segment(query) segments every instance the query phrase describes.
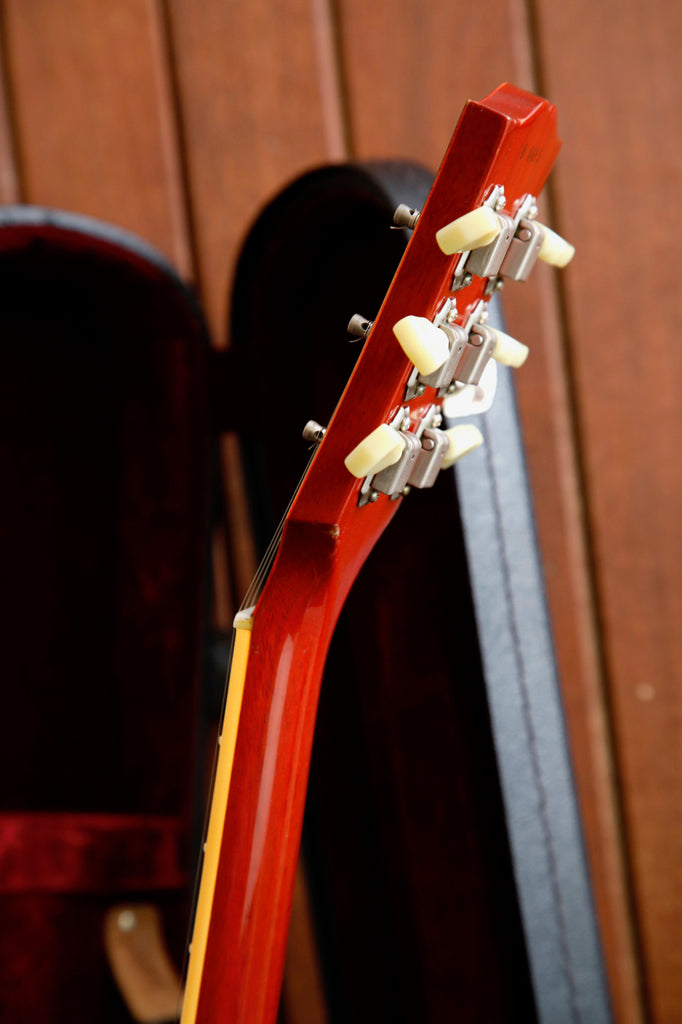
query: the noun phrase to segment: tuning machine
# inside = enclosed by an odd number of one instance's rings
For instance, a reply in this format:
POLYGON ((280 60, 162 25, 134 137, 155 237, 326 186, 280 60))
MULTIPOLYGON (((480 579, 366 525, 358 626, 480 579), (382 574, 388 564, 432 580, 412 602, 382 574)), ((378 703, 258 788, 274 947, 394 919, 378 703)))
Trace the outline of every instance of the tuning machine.
MULTIPOLYGON (((515 368, 520 367, 528 356, 528 347, 501 331, 487 326, 487 303, 479 301, 463 325, 458 325, 449 315, 443 316, 441 311, 433 322, 424 317, 410 315, 403 318, 394 325, 393 332, 401 347, 415 367, 406 385, 405 400, 408 401, 423 394, 427 387, 434 387, 441 397, 454 385, 477 385, 490 358, 515 368)), ((448 300, 451 311, 456 309, 452 300, 448 300)))
POLYGON ((483 205, 463 215, 441 228, 435 235, 439 248, 447 255, 462 254, 452 280, 451 290, 456 291, 468 285, 474 275, 489 279, 488 294, 500 286, 501 279, 526 280, 537 257, 557 267, 565 267, 573 257, 574 248, 554 231, 535 220, 537 213, 537 203, 532 195, 524 195, 513 216, 505 210, 506 198, 502 186, 494 186, 483 205))
POLYGON ((363 480, 359 497, 360 506, 376 501, 382 493, 394 499, 406 494, 411 487, 424 488, 432 486, 440 470, 448 468, 482 443, 483 439, 479 430, 471 424, 460 424, 445 430, 440 429, 442 418, 438 405, 432 405, 426 411, 414 431, 410 430, 410 417, 407 407, 401 408, 391 422, 382 424, 365 437, 345 459, 345 466, 351 474, 363 480))

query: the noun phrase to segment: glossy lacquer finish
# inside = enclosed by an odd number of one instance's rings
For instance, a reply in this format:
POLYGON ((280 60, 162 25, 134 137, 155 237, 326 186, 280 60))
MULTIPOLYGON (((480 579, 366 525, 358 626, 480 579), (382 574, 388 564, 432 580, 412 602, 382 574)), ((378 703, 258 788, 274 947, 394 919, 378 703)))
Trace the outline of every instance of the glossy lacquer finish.
MULTIPOLYGON (((402 502, 385 498, 358 508, 359 482, 349 475, 342 462, 349 451, 380 423, 389 421, 403 403, 404 388, 412 368, 393 336, 392 325, 407 314, 433 317, 447 295, 458 256, 444 256, 433 239, 438 228, 479 205, 493 184, 505 185, 508 210, 526 193, 539 194, 559 148, 553 105, 505 84, 483 102, 467 104, 429 198, 353 374, 289 514, 277 559, 256 607, 223 834, 196 1016, 200 1024, 273 1024, 276 1018, 320 681, 331 634, 346 595, 368 553, 402 502)), ((475 277, 472 285, 458 293, 459 322, 482 296, 485 282, 475 277)), ((423 397, 409 403, 412 430, 428 407, 439 400, 429 387, 423 397)))

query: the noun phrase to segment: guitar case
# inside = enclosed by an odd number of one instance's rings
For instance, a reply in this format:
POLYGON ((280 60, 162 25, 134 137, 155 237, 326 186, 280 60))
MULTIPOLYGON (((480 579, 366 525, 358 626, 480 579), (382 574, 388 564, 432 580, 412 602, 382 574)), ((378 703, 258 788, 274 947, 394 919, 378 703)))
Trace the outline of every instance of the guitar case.
MULTIPOLYGON (((0 210, 3 316, 0 448, 4 498, 0 515, 5 673, 0 816, 0 1019, 16 1023, 130 1020, 104 955, 103 927, 113 907, 149 902, 158 908, 176 966, 184 957, 198 807, 200 731, 212 703, 199 695, 198 680, 206 638, 212 442, 218 430, 241 425, 257 534, 265 546, 309 456, 295 441, 306 419, 328 420, 357 355, 344 330, 350 313, 376 311, 405 245, 404 233, 387 228, 397 200, 419 206, 431 180, 419 167, 326 168, 299 180, 265 210, 245 244, 234 284, 231 358, 210 353, 205 325, 193 298, 158 254, 128 234, 87 218, 27 207, 0 210)), ((483 426, 487 444, 432 490, 410 496, 364 568, 339 624, 323 686, 303 840, 330 1024, 348 1021, 607 1021, 607 999, 571 781, 511 387, 503 374, 500 393, 483 426)))
MULTIPOLYGON (((480 423, 486 444, 428 490, 409 494, 356 581, 338 625, 323 682, 307 803, 303 842, 330 1024, 389 1021, 572 1024, 602 1024, 611 1016, 572 780, 511 379, 502 371, 496 401, 480 423)), ((419 208, 432 181, 427 171, 410 165, 377 164, 320 169, 296 181, 263 211, 245 243, 234 280, 231 331, 234 346, 246 352, 257 370, 258 408, 242 441, 260 547, 265 547, 310 455, 303 442, 295 442, 308 418, 327 423, 362 345, 350 341, 345 328, 353 312, 371 319, 378 309, 406 244, 406 232, 389 228, 398 201, 419 208)))
POLYGON ((208 339, 203 319, 190 293, 156 252, 127 233, 82 217, 27 206, 0 210, 0 282, 3 329, 0 345, 0 460, 3 489, 0 526, 3 645, 3 736, 0 758, 0 1019, 16 1024, 130 1021, 103 953, 103 924, 110 907, 150 900, 160 911, 172 953, 180 967, 187 935, 188 896, 195 852, 191 840, 195 804, 198 688, 206 599, 210 437, 207 392, 208 339))

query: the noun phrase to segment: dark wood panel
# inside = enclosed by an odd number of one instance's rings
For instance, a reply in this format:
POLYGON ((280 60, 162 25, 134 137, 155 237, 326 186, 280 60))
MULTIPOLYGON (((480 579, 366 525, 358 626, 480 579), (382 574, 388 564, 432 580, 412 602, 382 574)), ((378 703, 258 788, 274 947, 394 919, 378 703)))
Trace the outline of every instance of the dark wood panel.
MULTIPOLYGON (((114 221, 145 236, 173 259, 187 277, 196 272, 217 337, 225 339, 226 289, 238 243, 263 200, 302 169, 345 154, 347 136, 357 157, 405 156, 435 166, 465 98, 484 95, 505 78, 543 91, 557 103, 564 146, 555 180, 556 225, 579 246, 560 296, 552 272, 537 272, 531 285, 507 290, 509 329, 532 345, 533 358, 517 378, 581 800, 619 1023, 641 1020, 612 785, 608 728, 613 725, 652 1014, 656 1023, 677 1020, 682 999, 682 957, 677 940, 682 903, 677 883, 682 867, 682 839, 673 826, 682 794, 679 752, 682 700, 677 683, 682 646, 678 631, 682 599, 674 574, 682 552, 682 471, 676 450, 682 369, 677 342, 682 312, 673 297, 680 257, 679 132, 682 87, 675 76, 682 12, 661 0, 622 7, 538 3, 537 23, 528 23, 525 5, 496 1, 483 10, 437 0, 426 7, 414 0, 395 5, 338 0, 338 40, 327 0, 288 0, 276 10, 259 0, 249 4, 211 0, 123 0, 115 5, 75 0, 67 8, 40 0, 5 0, 2 15, 10 116, 0 113, 0 196, 72 208, 114 221), (590 556, 595 558, 599 620, 594 619, 590 556), (575 386, 580 448, 576 452, 571 383, 575 386), (604 701, 600 646, 603 637, 609 704, 604 701), (592 550, 586 550, 582 518, 586 505, 592 550), (18 176, 12 153, 16 127, 18 176)), ((239 493, 238 472, 228 458, 230 485, 239 493)), ((273 316, 264 287, 262 315, 273 316)))
POLYGON ((368 5, 361 0, 339 0, 339 34, 349 112, 350 137, 354 156, 364 159, 394 157, 416 160, 436 169, 464 103, 471 97, 482 98, 505 80, 515 80, 515 62, 511 43, 512 17, 507 5, 498 0, 486 6, 484 12, 471 5, 435 0, 426 6, 415 0, 404 0, 398 5, 382 3, 368 5))
MULTIPOLYGON (((323 1, 286 0, 275 8, 264 0, 253 0, 248 4, 210 0, 169 0, 169 19, 175 56, 201 292, 216 340, 225 341, 227 289, 239 244, 264 201, 305 168, 344 156, 335 84, 332 44, 323 1)), ((264 289, 264 309, 253 314, 276 316, 276 311, 267 310, 267 296, 264 289)))
MULTIPOLYGON (((233 268, 243 238, 264 203, 287 181, 307 167, 344 156, 344 140, 331 25, 326 0, 307 4, 300 0, 288 0, 275 11, 261 0, 247 5, 206 0, 169 0, 167 7, 167 35, 172 57, 189 209, 198 286, 217 345, 229 343, 226 326, 233 268)), ((255 570, 252 544, 249 537, 241 467, 236 445, 229 439, 221 448, 232 540, 231 561, 238 603, 255 570)), ((275 325, 277 312, 267 306, 267 285, 264 281, 263 307, 253 315, 269 317, 275 325)))
POLYGON ((14 136, 8 90, 8 83, 6 75, 5 44, 4 28, 0 19, 0 203, 15 203, 20 201, 20 188, 14 142, 14 136))
POLYGON ((24 201, 87 213, 135 231, 162 250, 187 277, 191 271, 178 168, 178 155, 166 71, 166 55, 161 22, 154 5, 141 0, 123 0, 115 4, 102 4, 92 0, 74 0, 66 7, 43 0, 26 3, 6 0, 4 11, 9 83, 14 106, 23 196, 24 201))
POLYGON ((682 24, 680 7, 657 0, 650 4, 634 2, 618 9, 581 2, 570 5, 541 4, 540 37, 547 85, 561 107, 566 150, 557 177, 558 222, 579 242, 580 254, 565 279, 570 340, 604 643, 628 837, 652 1018, 658 1022, 678 1020, 682 1003, 682 951, 680 947, 682 834, 677 825, 682 792, 680 753, 682 634, 679 629, 682 601, 678 578, 682 549, 682 469, 678 449, 682 362, 679 345, 682 310, 676 296, 678 268, 682 259, 679 132, 682 88, 676 69, 682 24))

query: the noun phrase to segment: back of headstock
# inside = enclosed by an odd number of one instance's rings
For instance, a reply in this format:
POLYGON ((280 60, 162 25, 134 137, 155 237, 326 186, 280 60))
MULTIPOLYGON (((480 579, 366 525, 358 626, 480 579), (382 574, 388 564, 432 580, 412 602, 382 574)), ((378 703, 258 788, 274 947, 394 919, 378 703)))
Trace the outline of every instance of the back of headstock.
POLYGON ((467 103, 430 194, 421 213, 400 206, 396 212, 397 225, 415 227, 409 245, 374 323, 355 317, 352 327, 365 338, 364 348, 291 511, 289 519, 338 526, 338 535, 356 536, 361 549, 379 534, 411 487, 431 486, 439 472, 481 442, 478 430, 469 424, 441 430, 443 401, 449 401, 449 415, 474 408, 484 386, 494 386, 493 359, 518 367, 528 354, 525 346, 486 326, 488 301, 506 280, 525 280, 537 256, 560 266, 572 256, 572 248, 536 221, 538 196, 560 147, 556 132, 556 110, 551 103, 509 85, 502 85, 483 101, 467 103))
MULTIPOLYGON (((236 637, 190 960, 183 1024, 223 1020, 268 1024, 275 1018, 321 675, 336 619, 358 570, 409 488, 431 486, 440 470, 479 442, 478 430, 469 423, 446 432, 440 425, 444 399, 472 404, 492 358, 519 364, 525 348, 486 327, 486 306, 502 277, 524 277, 548 234, 533 230, 535 199, 548 174, 559 147, 552 104, 505 85, 481 103, 470 103, 465 109, 432 190, 419 217, 407 212, 416 229, 372 327, 362 325, 363 351, 326 431, 309 425, 307 436, 319 446, 288 514, 235 621, 236 637)), ((333 304, 334 279, 323 282, 333 304)))

